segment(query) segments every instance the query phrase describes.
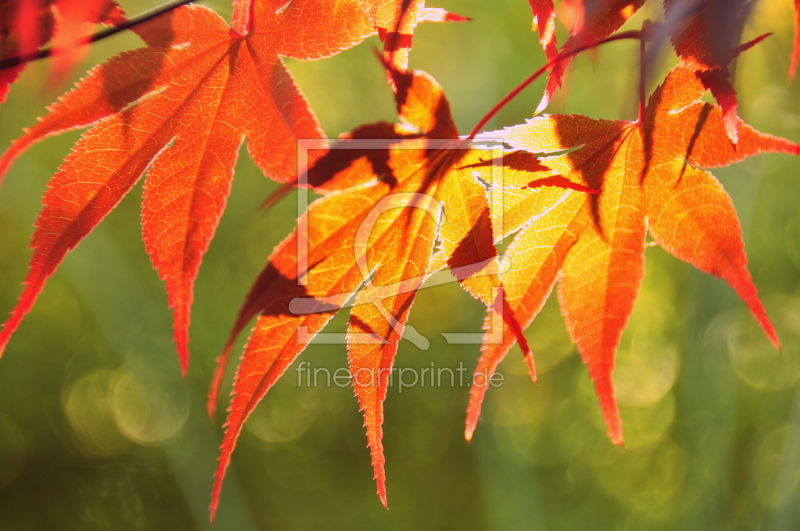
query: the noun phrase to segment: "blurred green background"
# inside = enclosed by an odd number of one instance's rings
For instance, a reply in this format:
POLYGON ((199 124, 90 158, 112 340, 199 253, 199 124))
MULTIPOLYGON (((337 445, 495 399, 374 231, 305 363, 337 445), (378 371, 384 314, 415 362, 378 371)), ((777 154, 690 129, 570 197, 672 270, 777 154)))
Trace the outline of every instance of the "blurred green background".
MULTIPOLYGON (((506 382, 489 392, 477 434, 469 446, 462 438, 468 387, 391 388, 386 404, 385 442, 390 510, 384 510, 376 496, 361 416, 350 388, 300 386, 292 369, 259 406, 242 434, 223 490, 216 529, 242 531, 260 529, 598 529, 747 529, 790 530, 800 525, 800 158, 766 155, 715 172, 731 194, 741 218, 753 276, 785 347, 776 353, 730 288, 653 247, 647 249, 647 277, 620 349, 615 377, 628 450, 610 444, 586 372, 569 340, 553 299, 527 333, 540 371, 539 386, 532 385, 516 348, 500 367, 506 382)), ((291 198, 264 215, 257 206, 275 188, 242 153, 228 207, 199 275, 191 332, 192 356, 188 377, 181 379, 163 287, 144 252, 139 233, 140 186, 64 261, 0 360, 0 531, 82 529, 207 529, 212 476, 222 433, 219 421, 208 422, 203 405, 213 366, 242 298, 274 246, 291 230, 297 213, 291 198)), ((460 130, 467 131, 502 96, 544 61, 525 0, 442 0, 431 4, 475 19, 465 24, 428 24, 418 29, 410 65, 428 71, 446 88, 460 130)), ((769 31, 776 34, 742 57, 735 73, 742 117, 758 129, 800 142, 800 82, 786 82, 794 18, 790 0, 760 1, 746 30, 745 39, 769 31)), ((320 62, 286 62, 332 137, 364 122, 395 119, 392 98, 382 69, 372 54, 377 39, 320 62)), ((0 315, 5 316, 17 300, 30 254, 27 248, 44 187, 80 133, 69 133, 37 145, 15 163, 0 190, 0 315)), ((612 119, 635 118, 638 44, 621 41, 575 60, 567 96, 560 94, 548 110, 612 119)), ((447 346, 440 332, 479 332, 483 309, 453 284, 421 291, 409 321, 432 342, 425 352, 404 341, 395 360, 398 367, 475 367, 478 345, 447 346)), ((0 149, 35 120, 56 94, 42 87, 47 61, 31 65, 0 110, 0 149)), ((544 81, 539 81, 498 115, 490 129, 521 122, 536 107, 544 81)), ((345 345, 313 345, 300 357, 315 367, 345 367, 345 345)), ((121 35, 96 44, 83 68, 140 43, 133 35, 121 35)), ((659 16, 659 2, 651 0, 629 27, 659 16)), ((121 2, 131 15, 154 5, 156 1, 121 2)), ((228 17, 227 1, 203 2, 228 17)), ((343 331, 345 320, 340 315, 327 331, 343 331)), ((675 60, 665 51, 662 75, 675 60)))

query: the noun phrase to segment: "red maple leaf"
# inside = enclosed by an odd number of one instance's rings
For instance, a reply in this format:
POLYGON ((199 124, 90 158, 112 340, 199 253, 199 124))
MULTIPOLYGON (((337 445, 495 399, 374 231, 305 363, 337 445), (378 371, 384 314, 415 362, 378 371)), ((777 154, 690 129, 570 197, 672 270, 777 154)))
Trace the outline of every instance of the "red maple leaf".
POLYGON ((789 69, 789 78, 793 79, 796 73, 798 62, 800 62, 800 0, 794 0, 795 20, 794 40, 789 69))
MULTIPOLYGON (((51 38, 54 25, 53 15, 51 9, 52 0, 3 0, 0 5, 0 59, 5 59, 34 52, 51 38)), ((5 102, 11 85, 24 69, 25 64, 20 64, 0 70, 0 103, 5 102)))
POLYGON ((532 31, 539 31, 539 40, 545 52, 548 61, 554 60, 558 54, 556 37, 555 18, 555 9, 553 0, 529 0, 533 16, 532 31))
MULTIPOLYGON (((570 37, 561 48, 561 55, 565 55, 582 47, 599 41, 609 36, 622 26, 643 4, 645 0, 583 0, 583 4, 580 10, 581 16, 574 21, 570 37)), ((565 72, 572 58, 567 57, 554 65, 548 78, 544 94, 536 111, 538 113, 544 110, 548 105, 553 95, 560 85, 565 72)), ((548 16, 548 8, 542 11, 543 16, 548 16)), ((550 56, 552 52, 548 52, 548 60, 552 60, 550 56)), ((540 7, 534 12, 538 14, 540 7)))
POLYGON ((296 0, 276 6, 264 0, 251 3, 237 2, 233 13, 238 29, 244 30, 242 19, 250 20, 247 36, 232 30, 215 12, 200 6, 181 7, 136 29, 150 47, 125 52, 96 67, 77 86, 49 108, 50 112, 18 139, 0 159, 0 176, 5 172, 14 158, 36 141, 71 129, 89 127, 49 184, 32 243, 34 252, 20 301, 0 334, 0 353, 65 254, 87 235, 147 171, 142 211, 143 237, 153 264, 165 282, 175 322, 175 340, 184 372, 188 362, 188 330, 193 283, 225 205, 239 147, 246 137, 251 158, 268 176, 283 182, 296 178, 296 139, 322 137, 318 122, 280 58, 318 59, 355 45, 373 32, 358 0, 296 0))
MULTIPOLYGON (((599 121, 581 116, 557 115, 532 118, 526 123, 484 135, 489 138, 501 138, 512 147, 538 153, 554 153, 540 162, 570 180, 601 190, 600 194, 588 196, 567 191, 555 207, 526 221, 520 211, 540 212, 533 207, 539 198, 536 190, 523 190, 506 208, 513 223, 498 238, 519 230, 506 252, 513 266, 501 277, 510 305, 523 326, 527 326, 541 309, 554 284, 559 281, 559 302, 572 338, 588 367, 612 441, 620 445, 624 439, 611 376, 619 340, 632 310, 644 273, 645 234, 649 233, 664 249, 702 270, 725 279, 745 301, 777 349, 779 340, 758 298, 747 267, 740 227, 731 200, 707 169, 724 166, 763 152, 800 153, 800 145, 758 132, 738 120, 739 142, 735 145, 727 138, 722 108, 700 101, 706 90, 692 68, 678 65, 651 98, 642 122, 599 121)), ((491 374, 516 340, 508 333, 502 345, 485 345, 476 372, 491 374)), ((472 386, 465 437, 472 438, 486 387, 472 386)))
MULTIPOLYGON (((83 56, 86 50, 84 46, 95 27, 99 23, 116 25, 125 21, 123 12, 114 0, 3 0, 0 4, 0 34, 2 38, 0 45, 0 60, 20 59, 35 52, 52 38, 52 47, 53 63, 49 81, 51 85, 63 81, 69 71, 83 56)), ((25 62, 0 70, 0 103, 4 102, 8 93, 10 84, 14 82, 25 67, 25 62)))
POLYGON ((462 22, 470 19, 446 11, 440 8, 431 8, 425 7, 425 0, 362 0, 362 5, 379 34, 380 38, 384 45, 384 58, 394 68, 398 70, 405 70, 408 66, 409 52, 412 45, 414 31, 417 25, 422 22, 462 22))
POLYGON ((55 87, 64 81, 74 65, 80 61, 88 51, 87 43, 97 23, 117 25, 125 21, 124 13, 117 3, 111 0, 57 0, 56 5, 56 29, 51 42, 52 50, 52 64, 49 76, 49 84, 55 87))
MULTIPOLYGON (((460 140, 441 87, 423 72, 393 72, 400 124, 377 123, 360 127, 347 136, 309 170, 308 183, 327 195, 311 204, 298 222, 298 228, 275 249, 268 263, 247 295, 218 365, 209 398, 209 411, 213 415, 225 367, 235 340, 253 318, 257 319, 236 374, 210 510, 214 516, 224 475, 243 425, 256 406, 310 341, 341 308, 352 306, 348 328, 348 357, 354 389, 364 416, 379 498, 386 505, 385 473, 382 440, 383 405, 400 336, 428 342, 406 324, 416 292, 427 278, 447 265, 464 288, 496 313, 516 337, 524 342, 521 330, 504 297, 498 278, 497 252, 493 244, 489 201, 484 184, 491 181, 491 151, 470 148, 469 141, 460 140), (365 147, 357 141, 383 139, 380 146, 365 147)), ((546 167, 531 165, 520 172, 536 186, 593 190, 559 179, 546 167)), ((532 159, 527 153, 510 154, 508 160, 532 159)))

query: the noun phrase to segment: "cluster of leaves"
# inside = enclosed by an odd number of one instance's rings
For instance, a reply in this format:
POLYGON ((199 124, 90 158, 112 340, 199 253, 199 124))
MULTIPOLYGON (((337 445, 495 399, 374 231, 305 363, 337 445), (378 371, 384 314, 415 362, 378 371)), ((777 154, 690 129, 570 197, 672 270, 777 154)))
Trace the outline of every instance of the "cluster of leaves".
MULTIPOLYGON (((575 115, 537 115, 522 124, 478 135, 491 115, 539 74, 529 77, 465 136, 459 136, 442 88, 426 73, 406 70, 415 26, 424 21, 464 21, 463 17, 425 6, 423 0, 235 0, 231 26, 208 8, 189 4, 130 27, 148 46, 121 54, 96 67, 0 156, 0 178, 18 155, 38 140, 77 128, 88 128, 47 187, 32 243, 34 250, 21 298, 0 334, 0 354, 60 262, 119 202, 143 175, 147 174, 142 209, 143 240, 155 268, 166 284, 178 356, 185 373, 189 360, 188 331, 195 278, 225 206, 239 148, 245 137, 251 158, 266 175, 290 188, 303 185, 322 195, 298 220, 297 229, 278 245, 247 296, 222 354, 209 395, 209 411, 213 417, 227 361, 239 334, 256 319, 236 375, 212 500, 212 518, 225 472, 246 418, 310 340, 340 310, 349 306, 348 357, 355 392, 363 412, 379 498, 387 504, 381 427, 390 371, 405 326, 417 289, 432 276, 448 268, 468 293, 486 305, 486 338, 476 372, 490 375, 515 343, 520 343, 533 380, 536 368, 522 332, 538 314, 556 282, 566 324, 594 383, 611 441, 622 445, 623 433, 612 380, 615 354, 642 282, 647 235, 673 255, 725 280, 738 292, 777 349, 779 343, 749 275, 738 219, 730 199, 709 170, 764 152, 800 153, 798 144, 756 131, 738 119, 729 63, 760 39, 739 45, 750 0, 664 0, 664 22, 614 35, 645 0, 562 0, 570 37, 558 47, 554 0, 529 0, 550 75, 537 114, 546 108, 573 56, 608 41, 626 38, 640 40, 642 80, 648 51, 668 37, 680 60, 647 101, 641 81, 639 117, 634 121, 606 121, 575 115), (329 150, 318 121, 280 58, 321 59, 351 47, 377 32, 384 44, 384 61, 395 96, 399 122, 366 124, 345 135, 329 150), (473 143, 497 138, 512 149, 502 152, 473 143), (512 237, 502 261, 494 245, 512 237), (318 139, 300 153, 300 140, 318 139), (709 90, 718 104, 702 101, 709 90)), ((117 5, 111 1, 32 0, 0 3, 3 38, 0 98, 25 64, 20 58, 39 49, 49 40, 65 59, 54 68, 58 79, 78 59, 78 45, 87 42, 86 24, 125 22, 117 5)), ((472 385, 465 437, 473 436, 486 386, 472 385)), ((796 68, 800 38, 796 38, 790 73, 796 68)))

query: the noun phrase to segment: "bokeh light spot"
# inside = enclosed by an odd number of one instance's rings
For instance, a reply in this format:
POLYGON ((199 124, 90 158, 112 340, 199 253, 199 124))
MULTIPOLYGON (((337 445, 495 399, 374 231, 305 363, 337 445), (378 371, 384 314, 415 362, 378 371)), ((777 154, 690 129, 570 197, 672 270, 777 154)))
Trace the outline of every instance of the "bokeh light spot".
POLYGON ((728 339, 728 348, 733 368, 740 379, 756 389, 763 390, 773 390, 784 389, 794 386, 800 379, 800 299, 787 297, 779 297, 768 302, 769 314, 781 338, 782 347, 780 351, 774 349, 754 319, 744 311, 735 311, 724 314, 718 318, 723 320, 729 328, 728 339))
POLYGON ((109 400, 110 392, 118 377, 114 371, 100 370, 82 377, 75 382, 62 394, 62 405, 79 451, 88 457, 108 457, 122 452, 128 444, 115 425, 114 417, 109 400))
POLYGON ((189 412, 189 398, 185 383, 177 371, 160 371, 141 362, 133 362, 126 365, 120 370, 112 391, 112 404, 114 419, 120 431, 131 440, 139 444, 147 445, 160 443, 175 435, 185 425, 189 412))
POLYGON ((616 368, 613 376, 616 389, 617 399, 620 405, 635 406, 644 406, 653 404, 663 398, 675 384, 679 371, 679 359, 678 350, 666 337, 654 337, 641 333, 635 333, 629 348, 619 350, 616 361, 616 368))
POLYGON ((792 423, 787 423, 773 430, 764 437, 757 449, 754 464, 755 481, 759 500, 767 507, 776 508, 782 505, 792 497, 796 498, 797 487, 800 482, 800 449, 796 444, 800 435, 800 425, 792 423))

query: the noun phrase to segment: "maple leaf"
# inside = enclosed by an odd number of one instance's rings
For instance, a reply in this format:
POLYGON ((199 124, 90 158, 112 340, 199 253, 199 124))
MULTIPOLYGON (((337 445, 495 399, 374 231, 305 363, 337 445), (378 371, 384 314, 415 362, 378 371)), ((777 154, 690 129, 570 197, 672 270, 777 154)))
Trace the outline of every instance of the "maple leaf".
POLYGON ((296 139, 322 137, 318 122, 280 58, 318 59, 355 45, 373 32, 357 0, 297 0, 277 3, 262 1, 235 3, 233 16, 238 28, 249 32, 244 37, 208 8, 186 5, 137 28, 137 32, 151 46, 123 53, 100 65, 49 109, 49 113, 12 144, 0 160, 1 176, 16 156, 40 139, 76 128, 89 127, 48 185, 32 242, 34 250, 21 299, 0 334, 0 353, 65 254, 93 229, 147 171, 142 210, 143 237, 148 254, 167 287, 169 303, 174 315, 175 341, 184 373, 188 362, 188 327, 194 280, 224 208, 240 144, 247 137, 250 156, 268 176, 283 182, 296 178, 296 139))
POLYGON ((553 0, 528 0, 533 14, 532 31, 539 31, 539 40, 545 52, 548 61, 554 60, 558 54, 555 27, 555 9, 553 0))
MULTIPOLYGON (((405 323, 418 288, 435 272, 447 266, 468 292, 502 316, 509 330, 518 331, 518 339, 524 342, 521 329, 505 301, 497 273, 499 269, 485 187, 474 174, 489 182, 492 169, 480 161, 491 157, 491 151, 470 148, 470 142, 460 139, 441 87, 423 72, 402 73, 389 68, 395 83, 400 124, 377 123, 357 128, 308 170, 308 183, 326 196, 312 203, 298 222, 298 228, 274 250, 268 263, 249 292, 223 351, 209 396, 209 413, 214 414, 219 388, 234 341, 250 320, 258 316, 237 371, 212 498, 212 517, 215 512, 224 475, 243 425, 257 404, 309 342, 342 307, 351 306, 347 337, 349 363, 354 389, 364 416, 379 498, 386 505, 384 460, 382 442, 383 405, 390 373, 401 335, 424 346, 428 341, 405 323), (379 147, 366 148, 357 143, 365 139, 384 139, 379 147)), ((527 178, 547 187, 564 186, 548 168, 526 171, 527 178)))
POLYGON ((800 0, 794 0, 795 20, 795 25, 793 47, 789 69, 789 78, 793 79, 796 73, 798 62, 800 62, 800 0))
POLYGON ((684 64, 694 69, 702 83, 709 89, 721 106, 728 136, 734 144, 738 141, 737 116, 736 109, 738 104, 727 66, 738 54, 735 47, 741 36, 742 28, 747 16, 750 0, 664 0, 665 16, 665 24, 676 52, 684 64))
MULTIPOLYGON (((0 42, 0 59, 4 59, 33 52, 46 43, 52 36, 54 21, 50 5, 53 0, 1 0, 0 5, 0 34, 3 38, 0 42)), ((0 103, 6 102, 10 84, 14 83, 24 68, 25 64, 21 64, 0 70, 0 103)))
MULTIPOLYGON (((2 37, 0 44, 0 61, 31 54, 52 39, 53 57, 50 84, 58 83, 64 79, 73 65, 83 57, 86 50, 80 47, 87 42, 87 38, 98 23, 117 25, 125 20, 123 12, 114 0, 2 0, 0 4, 0 33, 2 37)), ((0 104, 6 100, 10 84, 14 82, 26 66, 22 63, 0 70, 0 104)))
POLYGON ((111 0, 57 0, 56 30, 52 40, 53 53, 52 58, 52 65, 48 83, 52 86, 56 86, 64 81, 72 68, 76 64, 84 57, 88 50, 86 46, 89 37, 97 24, 118 25, 125 21, 124 13, 117 3, 111 0))
POLYGON ((425 0, 362 0, 362 5, 378 32, 380 38, 384 45, 384 59, 396 70, 405 70, 408 66, 409 51, 412 45, 414 31, 417 25, 422 22, 463 22, 470 19, 448 12, 440 8, 425 8, 425 0))
MULTIPOLYGON (((602 191, 596 196, 567 191, 554 207, 524 223, 519 212, 538 199, 533 190, 524 190, 504 208, 511 210, 509 230, 494 236, 498 239, 519 230, 506 252, 513 266, 501 276, 508 300, 520 323, 526 328, 542 307, 554 284, 559 281, 558 299, 569 330, 594 383, 611 441, 622 445, 623 435, 611 375, 620 338, 634 305, 644 273, 645 236, 647 232, 664 249, 701 270, 725 279, 746 303, 777 349, 779 340, 759 300, 749 272, 739 222, 730 198, 707 169, 728 165, 763 152, 800 153, 800 146, 787 140, 761 133, 738 120, 739 142, 734 146, 727 136, 721 107, 700 101, 706 89, 690 67, 678 65, 650 99, 643 122, 595 120, 581 116, 555 115, 532 118, 525 124, 486 134, 488 138, 501 138, 514 148, 554 155, 540 159, 542 164, 568 179, 602 191)), ((501 345, 485 345, 476 372, 490 375, 514 343, 511 333, 506 335, 501 345)), ((477 423, 485 388, 472 386, 467 416, 466 437, 471 438, 477 423)))
MULTIPOLYGON (((609 36, 622 26, 643 4, 645 0, 583 0, 583 9, 580 10, 582 14, 571 30, 572 34, 562 47, 560 52, 562 56, 574 51, 581 47, 601 40, 609 36)), ((537 108, 536 113, 543 111, 548 105, 553 95, 560 85, 564 74, 572 58, 566 57, 554 65, 548 77, 544 94, 537 108)), ((542 16, 549 16, 545 8, 542 16)), ((545 5, 541 0, 537 0, 538 5, 545 5)), ((548 60, 552 59, 549 51, 548 60)))

